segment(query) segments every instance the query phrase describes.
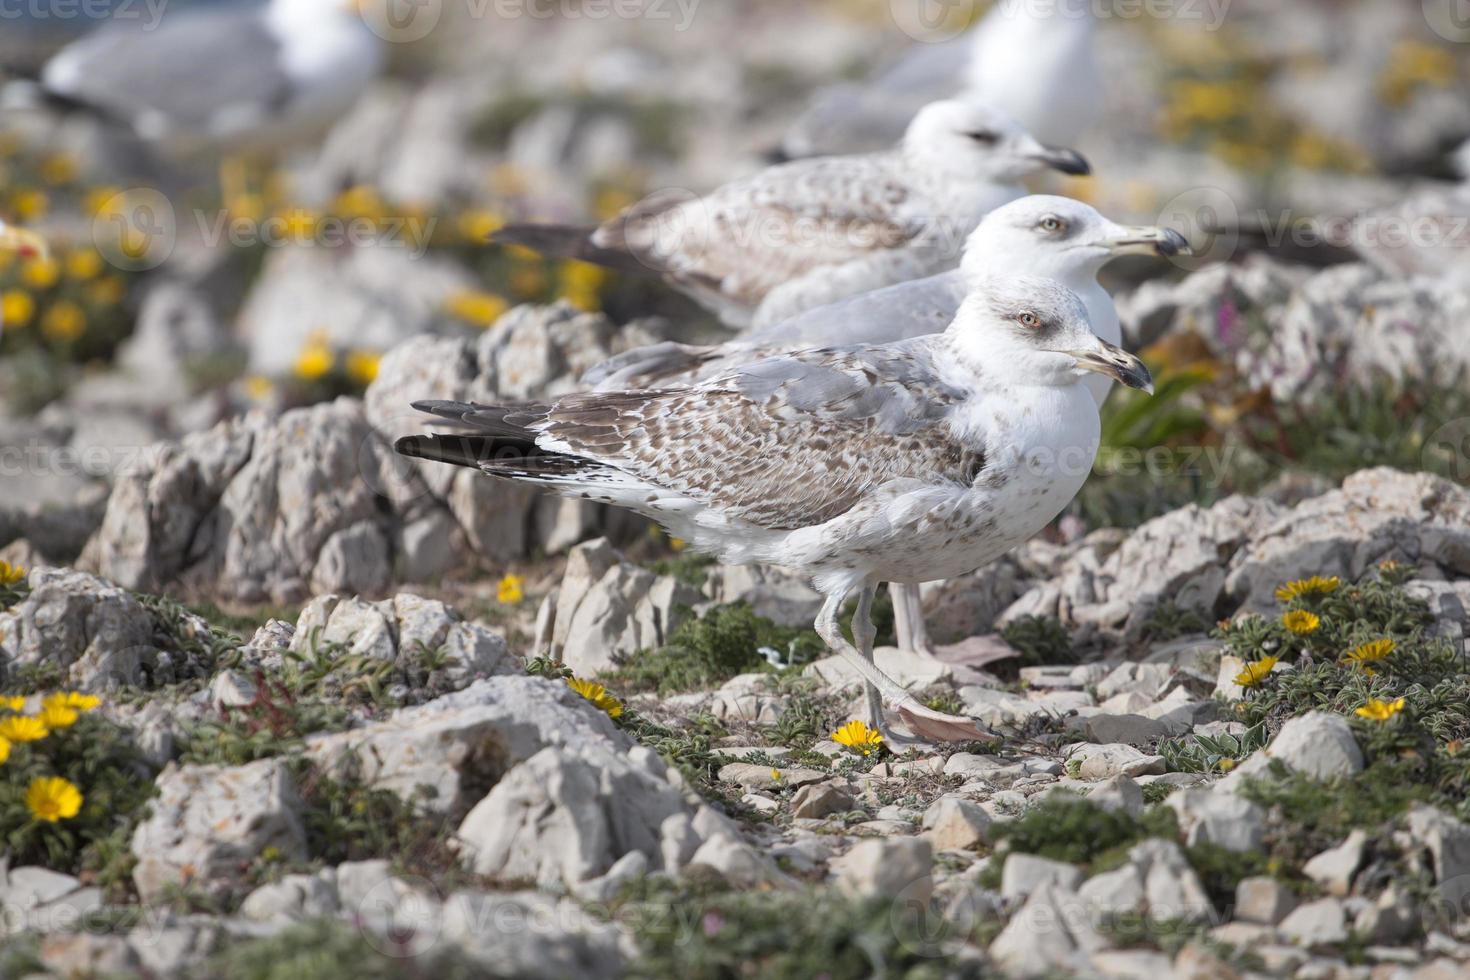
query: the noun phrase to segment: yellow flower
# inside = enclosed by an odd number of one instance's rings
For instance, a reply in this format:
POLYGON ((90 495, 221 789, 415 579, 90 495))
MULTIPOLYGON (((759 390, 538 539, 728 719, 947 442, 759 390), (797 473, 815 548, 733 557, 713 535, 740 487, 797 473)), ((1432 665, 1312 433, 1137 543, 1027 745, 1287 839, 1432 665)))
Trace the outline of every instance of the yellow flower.
POLYGON ((58 703, 51 703, 43 702, 42 709, 37 716, 48 729, 53 731, 69 727, 78 720, 79 714, 76 710, 64 704, 58 703))
POLYGON ((590 681, 583 680, 573 677, 567 677, 566 682, 574 691, 613 718, 619 717, 623 712, 623 705, 617 698, 607 692, 603 685, 590 681))
POLYGON ((509 572, 500 580, 497 590, 498 601, 504 604, 517 604, 524 599, 523 580, 521 576, 509 572))
POLYGON ((1321 621, 1316 614, 1302 610, 1293 610, 1284 614, 1282 621, 1284 626, 1291 632, 1298 635, 1306 635, 1316 631, 1320 627, 1321 621))
POLYGON ((18 713, 24 710, 27 700, 25 696, 17 695, 11 696, 0 696, 0 709, 18 713))
POLYGON ((1248 664, 1241 672, 1235 676, 1234 682, 1243 687, 1250 687, 1256 685, 1269 676, 1280 659, 1277 657, 1269 656, 1248 664))
POLYGON ((770 776, 773 781, 778 781, 782 778, 779 769, 773 767, 770 771, 770 776))
POLYGON ((32 781, 27 790, 25 801, 34 819, 51 822, 75 817, 82 807, 83 796, 73 783, 61 777, 39 777, 32 781))
POLYGON ((345 367, 349 378, 362 387, 368 386, 377 378, 381 357, 377 352, 362 350, 350 352, 346 358, 345 367))
POLYGON ((319 217, 315 211, 300 207, 293 207, 280 214, 285 240, 297 242, 309 241, 315 238, 319 217))
POLYGON ((0 765, 7 761, 11 752, 11 744, 8 740, 0 739, 0 765))
POLYGON ((687 542, 680 538, 674 537, 670 537, 669 542, 670 549, 676 553, 681 552, 687 547, 687 542))
POLYGON ((99 186, 87 191, 83 202, 84 210, 89 217, 94 217, 105 210, 118 209, 118 202, 114 200, 123 192, 121 188, 114 186, 99 186))
POLYGON ((21 279, 24 285, 34 290, 44 290, 53 287, 59 279, 61 274, 61 268, 59 263, 55 258, 38 256, 26 261, 21 268, 21 279))
POLYGON ((114 306, 120 302, 125 294, 126 288, 122 279, 116 276, 106 276, 87 284, 86 291, 88 300, 97 306, 106 307, 114 306))
POLYGON ((0 587, 14 585, 25 579, 27 573, 23 567, 0 560, 0 587))
POLYGON ((37 717, 22 715, 11 715, 0 720, 0 737, 12 742, 31 742, 43 739, 50 733, 45 723, 37 717))
POLYGON ((35 310, 35 303, 30 294, 22 290, 15 289, 4 292, 0 299, 0 319, 6 327, 22 327, 31 321, 35 310))
POLYGON ((72 691, 67 692, 57 692, 46 696, 43 700, 43 706, 60 705, 82 712, 89 712, 100 706, 102 700, 94 695, 72 691))
POLYGON ((32 220, 42 217, 48 212, 50 204, 48 196, 45 192, 35 189, 24 189, 16 192, 12 199, 12 206, 16 214, 23 220, 32 220))
POLYGON ((376 218, 382 215, 384 208, 383 202, 375 189, 366 185, 356 185, 342 192, 335 200, 333 209, 337 215, 345 217, 361 217, 376 218))
POLYGON ((40 174, 45 182, 54 186, 70 183, 76 179, 77 171, 77 164, 70 156, 63 154, 56 154, 43 161, 40 167, 40 174))
POLYGON ((493 233, 505 225, 504 217, 493 210, 471 210, 460 215, 457 223, 460 235, 466 241, 473 244, 485 244, 493 233))
POLYGON ((40 327, 46 337, 59 343, 70 343, 82 336, 87 326, 86 315, 80 306, 69 300, 61 300, 52 305, 43 316, 40 327))
POLYGON ((1379 699, 1371 700, 1355 710, 1355 714, 1363 718, 1380 722, 1385 722, 1404 709, 1405 699, 1401 697, 1393 701, 1386 701, 1379 699))
POLYGON ((104 261, 101 255, 92 249, 79 249, 69 253, 66 258, 65 273, 69 278, 80 281, 89 281, 102 273, 104 266, 104 261))
POLYGON ((1219 760, 1218 767, 1223 772, 1230 772, 1236 767, 1237 763, 1235 759, 1226 757, 1219 760))
POLYGON ((251 375, 243 379, 242 384, 245 393, 252 401, 263 402, 270 398, 274 391, 274 386, 270 379, 260 375, 251 375))
POLYGON ((1396 647, 1395 642, 1387 637, 1363 644, 1346 653, 1344 658, 1360 666, 1364 666, 1368 663, 1380 661, 1393 652, 1396 647))
POLYGON ((452 295, 447 302, 447 310, 451 315, 480 327, 490 327, 509 309, 509 302, 497 294, 473 291, 464 291, 452 295))
POLYGON ((1284 584, 1275 591, 1275 598, 1279 601, 1285 603, 1304 596, 1313 595, 1326 595, 1338 589, 1341 583, 1337 576, 1328 577, 1312 576, 1311 578, 1291 581, 1284 584))
POLYGON ((861 720, 851 720, 831 734, 830 738, 837 743, 860 752, 865 757, 878 749, 883 741, 883 736, 878 731, 871 729, 861 720))
POLYGON ((591 313, 601 308, 599 293, 607 278, 607 270, 595 265, 575 260, 571 260, 562 264, 560 277, 563 297, 575 306, 591 313))
POLYGON ((303 348, 294 364, 293 371, 298 378, 305 381, 314 381, 320 379, 331 371, 335 363, 335 357, 331 349, 321 342, 313 341, 303 348))

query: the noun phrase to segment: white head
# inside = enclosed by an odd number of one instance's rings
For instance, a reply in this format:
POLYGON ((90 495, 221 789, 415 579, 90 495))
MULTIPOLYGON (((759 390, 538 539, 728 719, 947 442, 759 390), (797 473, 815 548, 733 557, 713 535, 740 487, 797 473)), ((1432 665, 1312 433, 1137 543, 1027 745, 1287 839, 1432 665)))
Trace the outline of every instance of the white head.
POLYGON ((903 153, 918 166, 973 179, 1003 183, 1013 183, 1048 168, 1075 175, 1090 174, 1088 162, 1075 151, 1044 146, 1013 118, 999 109, 972 101, 946 100, 928 104, 919 111, 909 125, 902 142, 903 153))
POLYGON ((1058 386, 1074 384, 1091 373, 1101 374, 1130 387, 1153 391, 1150 373, 1138 358, 1099 338, 1092 330, 1084 304, 1077 295, 1057 280, 1031 275, 992 277, 973 285, 946 334, 959 356, 975 369, 1021 385, 1058 386))
POLYGON ((1092 279, 1111 259, 1128 253, 1169 257, 1191 254, 1186 238, 1175 230, 1152 226, 1127 226, 1111 221, 1089 205, 1073 199, 1049 195, 1029 195, 994 210, 983 219, 966 241, 961 267, 968 279, 976 281, 993 276, 1029 274, 1046 276, 1076 284, 1080 278, 1092 279))

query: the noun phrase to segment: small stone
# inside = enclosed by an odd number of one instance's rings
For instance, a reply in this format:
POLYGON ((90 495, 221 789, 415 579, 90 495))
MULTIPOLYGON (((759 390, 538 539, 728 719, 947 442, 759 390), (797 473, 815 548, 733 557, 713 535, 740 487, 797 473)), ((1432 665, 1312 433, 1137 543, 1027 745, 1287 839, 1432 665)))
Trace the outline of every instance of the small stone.
POLYGON ((780 803, 771 797, 755 793, 746 793, 741 798, 742 803, 761 813, 772 813, 780 809, 780 803))
POLYGON ((956 796, 942 796, 925 811, 921 824, 925 836, 937 850, 969 850, 989 841, 991 820, 990 816, 976 804, 956 796))
POLYGON ((1139 714, 1123 713, 1119 714, 1097 714, 1082 720, 1082 729, 1088 740, 1097 743, 1123 743, 1134 747, 1151 746, 1170 733, 1168 727, 1162 722, 1139 714))
POLYGON ((1279 925, 1280 932, 1299 945, 1309 947, 1330 946, 1345 942, 1348 936, 1345 907, 1339 899, 1328 897, 1302 905, 1289 914, 1279 925))
POLYGON ((1238 918, 1262 924, 1276 925, 1295 908, 1297 901, 1293 892, 1277 879, 1265 876, 1253 876, 1241 880, 1237 886, 1235 911, 1238 918))
POLYGON ((946 761, 943 771, 945 775, 958 775, 968 779, 982 778, 999 770, 1005 768, 1006 764, 995 757, 963 752, 952 754, 946 761))
POLYGON ((929 841, 921 838, 886 838, 862 840, 841 856, 831 862, 836 887, 849 894, 859 897, 878 897, 892 899, 902 894, 903 898, 926 903, 933 892, 933 850, 929 841))
POLYGON ((1027 897, 1044 885, 1054 885, 1068 892, 1075 892, 1083 881, 1083 872, 1074 865, 1030 854, 1012 853, 1007 856, 1003 867, 1001 891, 1002 897, 1009 901, 1027 897))
POLYGON ((1339 897, 1346 896, 1350 891, 1353 877, 1362 863, 1364 851, 1368 838, 1365 831, 1358 829, 1352 831, 1346 839, 1337 847, 1318 854, 1305 863, 1302 870, 1306 876, 1321 885, 1328 894, 1339 897))
POLYGON ((830 774, 824 771, 806 768, 783 768, 747 763, 730 763, 720 768, 718 776, 721 781, 734 783, 749 791, 777 789, 802 786, 809 783, 815 783, 829 778, 830 774))
POLYGON ((1156 755, 1147 755, 1130 745, 1119 743, 1097 745, 1081 744, 1070 747, 1068 754, 1068 766, 1069 772, 1075 763, 1078 778, 1093 780, 1105 779, 1117 775, 1135 776, 1162 773, 1165 769, 1163 757, 1156 755))
POLYGON ((853 797, 840 786, 828 782, 801 786, 792 798, 792 816, 798 818, 819 818, 849 810, 854 806, 853 797))
POLYGON ((1121 812, 1134 817, 1140 816, 1144 808, 1144 799, 1141 785, 1128 775, 1118 775, 1094 787, 1086 796, 1088 801, 1104 809, 1121 812))
POLYGON ((1189 846, 1209 842, 1232 852, 1242 853, 1259 848, 1264 839, 1265 827, 1265 814, 1258 806, 1238 796, 1205 789, 1184 789, 1170 795, 1164 803, 1177 814, 1189 846))

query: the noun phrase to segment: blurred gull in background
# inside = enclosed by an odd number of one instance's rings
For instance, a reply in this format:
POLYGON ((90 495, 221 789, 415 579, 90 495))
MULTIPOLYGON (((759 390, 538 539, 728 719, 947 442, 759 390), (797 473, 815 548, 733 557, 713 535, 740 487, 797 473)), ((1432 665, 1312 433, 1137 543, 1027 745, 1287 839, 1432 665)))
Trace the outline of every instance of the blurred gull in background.
POLYGON ((552 225, 511 225, 497 233, 495 240, 663 278, 737 327, 775 323, 803 311, 873 289, 942 271, 956 263, 965 237, 986 213, 1025 194, 1020 179, 1049 167, 1073 174, 1088 173, 1087 162, 1074 151, 1046 147, 1005 114, 976 104, 950 100, 929 104, 913 119, 897 148, 877 153, 806 160, 776 166, 698 197, 676 190, 653 195, 596 228, 552 225))
POLYGON ((897 62, 864 82, 837 84, 819 91, 782 140, 781 153, 788 158, 871 151, 893 143, 924 103, 953 97, 980 102, 1007 111, 1042 142, 1076 146, 1102 108, 1103 81, 1094 46, 1096 21, 1088 5, 1054 0, 1001 0, 980 22, 961 35, 938 42, 916 42, 897 62))

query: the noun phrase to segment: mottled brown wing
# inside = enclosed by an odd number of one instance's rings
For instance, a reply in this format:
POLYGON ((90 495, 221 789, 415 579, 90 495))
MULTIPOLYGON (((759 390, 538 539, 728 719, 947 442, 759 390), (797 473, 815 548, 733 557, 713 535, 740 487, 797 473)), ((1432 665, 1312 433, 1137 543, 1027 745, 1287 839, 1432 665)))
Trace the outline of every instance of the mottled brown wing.
POLYGON ((728 185, 703 197, 678 201, 669 195, 634 209, 600 228, 593 239, 598 246, 624 248, 652 268, 662 270, 681 281, 714 290, 753 307, 773 289, 816 268, 841 264, 906 244, 922 233, 922 225, 901 214, 910 193, 880 157, 850 157, 798 161, 728 185))
POLYGON ((896 478, 971 484, 985 460, 952 440, 945 419, 964 394, 938 381, 925 345, 916 343, 908 351, 895 347, 815 350, 764 360, 691 389, 581 394, 561 399, 535 427, 559 449, 607 463, 648 483, 692 497, 742 520, 773 529, 793 529, 826 522, 850 509, 870 490, 896 478))

